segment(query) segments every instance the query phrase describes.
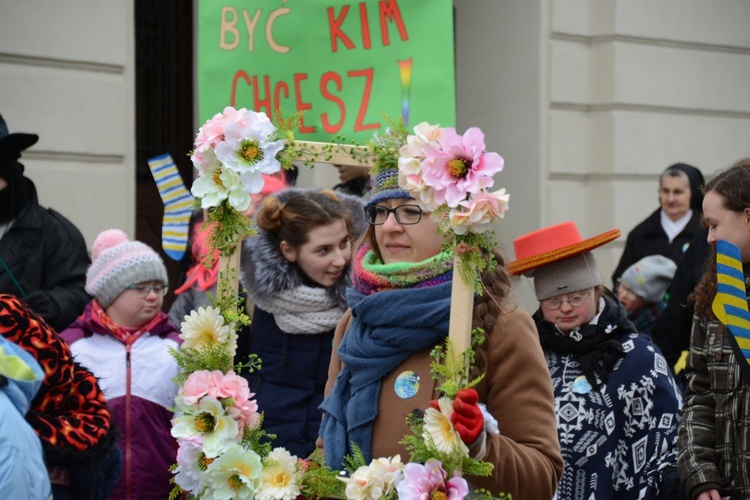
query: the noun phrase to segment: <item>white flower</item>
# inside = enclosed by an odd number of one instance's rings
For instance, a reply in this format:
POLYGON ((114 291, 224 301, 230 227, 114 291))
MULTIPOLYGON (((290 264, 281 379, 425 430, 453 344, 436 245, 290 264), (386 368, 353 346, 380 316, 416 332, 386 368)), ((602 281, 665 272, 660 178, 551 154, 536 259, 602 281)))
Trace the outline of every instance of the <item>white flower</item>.
POLYGON ((196 435, 179 440, 179 447, 177 451, 177 466, 174 471, 175 475, 175 483, 180 486, 183 490, 195 494, 199 493, 203 488, 203 472, 200 468, 198 463, 201 458, 202 452, 203 441, 200 436, 196 435))
POLYGON ((216 157, 228 168, 243 175, 242 180, 249 193, 258 193, 262 188, 263 184, 262 179, 258 185, 257 179, 261 173, 271 174, 280 170, 281 166, 276 156, 283 148, 283 140, 270 141, 269 138, 276 129, 265 114, 247 110, 246 109, 243 122, 230 124, 224 131, 224 140, 218 144, 215 149, 216 157))
POLYGON ((402 472, 404 466, 400 460, 400 456, 397 455, 391 458, 381 458, 373 460, 368 466, 361 467, 354 472, 350 478, 342 479, 347 483, 346 490, 346 497, 349 499, 362 500, 379 499, 393 492, 396 486, 403 476, 402 472))
POLYGON ((173 420, 173 425, 171 433, 174 438, 187 438, 198 434, 203 436, 203 451, 207 458, 214 458, 220 455, 228 445, 239 438, 239 427, 235 419, 227 413, 220 401, 213 397, 205 396, 200 401, 193 413, 180 415, 173 420))
POLYGON ((423 438, 426 442, 430 443, 439 451, 447 453, 454 453, 457 451, 464 456, 468 456, 468 449, 453 426, 451 420, 451 416, 453 412, 452 399, 448 398, 441 398, 437 401, 441 411, 432 408, 428 408, 425 413, 424 419, 423 438))
POLYGON ((243 180, 239 173, 218 165, 210 165, 205 168, 204 173, 195 180, 191 188, 191 193, 196 197, 201 199, 201 204, 202 208, 209 208, 219 206, 224 200, 228 200, 229 204, 238 211, 243 212, 250 206, 250 197, 243 184, 243 180))
POLYGON ((218 308, 210 307, 199 307, 197 311, 193 310, 189 316, 185 316, 185 320, 181 325, 181 332, 179 336, 183 341, 182 348, 189 348, 198 349, 202 347, 208 347, 220 344, 227 344, 227 352, 234 356, 236 354, 237 342, 237 336, 233 329, 224 324, 224 319, 218 308))
POLYGON ((303 475, 297 468, 297 457, 291 454, 286 450, 282 448, 274 448, 263 462, 262 480, 257 497, 260 500, 294 500, 300 493, 301 480, 303 475))
POLYGON ((231 444, 221 456, 217 458, 207 467, 205 480, 207 487, 202 498, 219 500, 242 499, 251 499, 255 497, 261 480, 262 465, 259 455, 252 450, 248 450, 238 444, 231 444))

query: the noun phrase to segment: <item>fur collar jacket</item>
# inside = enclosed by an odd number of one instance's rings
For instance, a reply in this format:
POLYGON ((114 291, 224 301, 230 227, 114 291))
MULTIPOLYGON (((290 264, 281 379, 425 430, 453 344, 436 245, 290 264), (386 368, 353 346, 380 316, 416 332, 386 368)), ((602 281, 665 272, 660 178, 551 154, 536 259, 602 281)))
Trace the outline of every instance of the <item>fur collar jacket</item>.
MULTIPOLYGON (((266 299, 279 292, 292 289, 305 284, 309 285, 310 280, 301 271, 298 266, 291 263, 283 256, 278 239, 274 234, 257 229, 258 235, 247 239, 243 242, 241 253, 240 278, 241 284, 247 291, 250 298, 254 301, 258 299, 266 299)), ((350 211, 353 221, 354 241, 368 228, 364 215, 364 202, 358 197, 336 193, 350 211)), ((326 290, 342 309, 346 309, 346 289, 352 284, 348 267, 337 284, 326 290)), ((315 189, 289 188, 275 195, 282 203, 296 195, 316 191, 315 189)))

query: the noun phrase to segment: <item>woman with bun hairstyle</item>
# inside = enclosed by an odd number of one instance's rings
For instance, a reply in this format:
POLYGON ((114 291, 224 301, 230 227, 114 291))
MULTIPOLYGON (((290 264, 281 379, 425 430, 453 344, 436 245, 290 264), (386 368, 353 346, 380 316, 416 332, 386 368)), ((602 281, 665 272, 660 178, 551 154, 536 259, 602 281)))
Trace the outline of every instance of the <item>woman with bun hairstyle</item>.
MULTIPOLYGON (((379 163, 371 198, 365 208, 369 229, 353 260, 353 286, 347 298, 350 307, 336 330, 325 400, 321 407, 325 413, 318 445, 324 449, 327 466, 340 470, 345 457, 353 454, 352 442, 363 452, 366 460, 399 455, 404 462, 410 455, 401 441, 410 431, 405 417, 422 415, 439 396, 431 371, 431 351, 448 337, 451 296, 453 274, 453 251, 443 251, 445 236, 438 231, 438 225, 399 184, 396 164, 379 163)), ((502 492, 512 494, 513 498, 544 499, 553 498, 563 466, 556 434, 552 388, 534 325, 528 314, 517 308, 511 294, 511 281, 501 254, 495 250, 496 267, 480 275, 485 291, 475 298, 471 328, 483 328, 486 340, 476 351, 475 378, 484 373, 485 377, 475 388, 459 390, 454 401, 452 419, 472 458, 492 463, 494 469, 490 477, 466 477, 475 487, 490 490, 495 496, 502 492)))
POLYGON ((338 195, 330 191, 303 190, 294 188, 266 197, 256 215, 258 235, 245 240, 242 247, 240 278, 242 286, 247 290, 248 314, 252 320, 249 337, 240 334, 236 362, 244 362, 251 353, 259 356, 262 366, 259 371, 245 375, 264 416, 264 430, 277 436, 272 445, 283 447, 298 457, 307 457, 314 449, 321 417, 318 407, 322 401, 331 351, 333 332, 346 307, 345 292, 350 283, 349 272, 353 241, 361 232, 365 224, 362 202, 353 196, 338 195))

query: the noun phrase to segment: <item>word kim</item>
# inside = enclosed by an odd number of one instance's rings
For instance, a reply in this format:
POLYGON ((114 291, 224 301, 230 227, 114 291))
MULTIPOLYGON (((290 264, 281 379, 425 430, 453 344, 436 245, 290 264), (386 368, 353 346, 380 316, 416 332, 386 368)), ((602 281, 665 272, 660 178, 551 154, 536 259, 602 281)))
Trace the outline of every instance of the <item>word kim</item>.
MULTIPOLYGON (((366 50, 372 48, 372 38, 366 1, 358 3, 359 19, 350 14, 350 5, 344 5, 338 13, 331 6, 326 11, 331 50, 335 54, 339 49, 339 42, 348 50, 356 49, 352 33, 359 32, 362 46, 366 50)), ((381 44, 385 47, 391 44, 389 25, 394 23, 402 42, 409 39, 397 0, 380 0, 378 4, 378 16, 381 44)), ((236 8, 224 5, 221 10, 219 48, 230 51, 238 48, 241 38, 239 24, 240 14, 236 8)), ((288 53, 291 48, 278 42, 274 34, 274 24, 292 11, 287 7, 282 7, 272 11, 262 24, 266 42, 273 51, 279 53, 288 53)), ((247 35, 247 52, 253 52, 255 48, 255 35, 264 9, 256 9, 252 17, 247 9, 240 9, 247 35)))
MULTIPOLYGON (((230 103, 232 107, 246 106, 259 112, 263 111, 269 116, 275 116, 277 111, 282 108, 281 101, 290 97, 290 86, 287 82, 281 81, 275 82, 272 88, 269 75, 260 76, 255 75, 251 76, 242 69, 235 73, 232 84, 230 103), (252 105, 246 104, 244 98, 241 103, 237 103, 238 89, 241 93, 246 86, 252 87, 252 105)), ((318 91, 323 98, 338 107, 338 121, 326 111, 320 114, 322 126, 326 134, 335 134, 340 131, 344 124, 347 114, 346 102, 334 93, 343 91, 343 81, 341 75, 330 70, 321 75, 318 91)), ((351 70, 346 73, 348 80, 359 78, 363 78, 364 87, 353 131, 361 131, 380 128, 380 123, 364 123, 372 91, 374 76, 374 68, 368 68, 357 70, 351 70)), ((312 104, 303 99, 303 86, 309 77, 307 73, 295 73, 293 76, 294 100, 296 112, 309 112, 312 108, 312 104)), ((316 133, 316 127, 307 125, 301 119, 299 133, 316 133)))

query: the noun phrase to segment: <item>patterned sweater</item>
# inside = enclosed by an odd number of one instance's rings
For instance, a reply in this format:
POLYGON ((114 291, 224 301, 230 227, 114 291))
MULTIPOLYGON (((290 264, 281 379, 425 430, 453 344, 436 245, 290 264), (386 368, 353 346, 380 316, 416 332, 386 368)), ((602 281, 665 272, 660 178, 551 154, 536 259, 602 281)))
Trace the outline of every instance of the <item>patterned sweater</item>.
POLYGON ((631 332, 633 327, 612 309, 619 307, 609 300, 599 319, 598 326, 612 333, 614 339, 619 326, 619 338, 626 355, 615 363, 607 382, 597 390, 588 383, 579 364, 572 355, 546 351, 545 356, 553 383, 559 440, 565 465, 557 493, 560 500, 567 499, 585 500, 605 498, 616 499, 646 499, 657 498, 664 470, 676 467, 677 426, 680 418, 681 398, 667 363, 657 347, 645 336, 631 332))

